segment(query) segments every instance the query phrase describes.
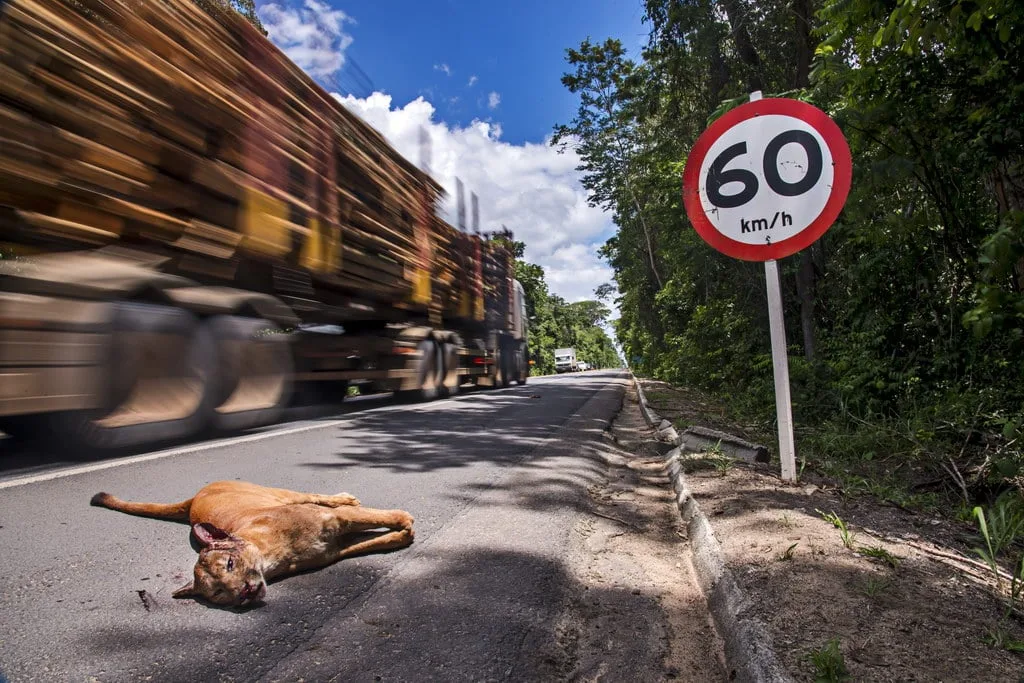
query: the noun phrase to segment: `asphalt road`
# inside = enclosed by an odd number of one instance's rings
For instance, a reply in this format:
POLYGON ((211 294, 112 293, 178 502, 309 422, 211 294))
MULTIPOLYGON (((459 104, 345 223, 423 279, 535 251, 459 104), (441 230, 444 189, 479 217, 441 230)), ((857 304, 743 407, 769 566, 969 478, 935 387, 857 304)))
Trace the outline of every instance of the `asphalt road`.
POLYGON ((420 405, 366 402, 336 418, 287 423, 256 434, 115 459, 74 464, 55 454, 34 462, 23 452, 0 458, 0 672, 11 681, 298 681, 540 680, 558 677, 544 654, 556 640, 565 599, 575 580, 564 566, 572 527, 586 508, 586 488, 602 467, 583 452, 596 441, 621 404, 625 374, 595 372, 532 380, 528 385, 420 405), (407 509, 415 518, 416 540, 412 547, 392 553, 349 559, 325 569, 271 584, 264 602, 244 611, 216 609, 188 600, 173 600, 169 593, 189 579, 195 556, 189 545, 187 526, 133 517, 87 505, 92 494, 104 490, 124 499, 171 502, 188 498, 205 483, 222 479, 241 479, 272 486, 327 493, 348 491, 370 507, 407 509))

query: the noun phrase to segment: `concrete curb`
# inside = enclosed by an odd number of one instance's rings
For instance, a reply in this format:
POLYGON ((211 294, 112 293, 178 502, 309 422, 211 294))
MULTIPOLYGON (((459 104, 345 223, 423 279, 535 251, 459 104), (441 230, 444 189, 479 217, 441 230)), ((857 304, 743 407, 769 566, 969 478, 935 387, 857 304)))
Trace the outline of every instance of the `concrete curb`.
POLYGON ((630 373, 632 379, 637 390, 641 412, 648 425, 657 429, 659 439, 677 446, 681 445, 681 439, 676 429, 669 421, 664 419, 653 410, 649 405, 645 394, 641 385, 635 376, 630 373))
MULTIPOLYGON (((766 628, 758 620, 744 616, 751 601, 736 582, 732 572, 726 567, 724 553, 709 521, 700 508, 686 482, 680 458, 686 433, 676 446, 666 457, 671 482, 676 493, 676 501, 687 531, 692 550, 691 562, 713 618, 716 628, 724 643, 725 657, 731 680, 747 682, 771 681, 788 683, 794 680, 779 660, 773 649, 766 628)), ((661 419, 649 406, 639 381, 633 376, 639 399, 641 411, 650 426, 659 425, 659 435, 663 433, 661 419)))
POLYGON ((705 452, 709 447, 718 446, 725 454, 751 463, 758 462, 770 462, 770 454, 768 448, 760 444, 752 443, 730 434, 698 426, 688 428, 680 434, 670 422, 662 417, 650 407, 642 387, 634 374, 633 380, 638 392, 641 411, 649 425, 657 428, 659 439, 677 446, 684 446, 689 452, 705 452))
POLYGON ((711 446, 718 445, 725 454, 751 463, 755 462, 770 463, 770 456, 768 448, 762 445, 749 442, 730 434, 702 427, 696 426, 686 429, 681 436, 680 445, 690 452, 703 452, 711 446))

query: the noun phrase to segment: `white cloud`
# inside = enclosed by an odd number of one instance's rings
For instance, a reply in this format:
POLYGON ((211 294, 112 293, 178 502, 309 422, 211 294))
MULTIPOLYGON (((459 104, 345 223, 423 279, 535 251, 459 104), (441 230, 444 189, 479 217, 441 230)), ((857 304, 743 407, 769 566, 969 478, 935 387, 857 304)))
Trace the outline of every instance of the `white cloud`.
POLYGON ((587 205, 587 197, 575 169, 580 160, 574 152, 560 154, 545 141, 515 145, 502 141, 500 124, 475 120, 465 127, 452 127, 434 120, 435 107, 421 96, 401 107, 393 107, 391 96, 377 92, 364 99, 334 95, 346 106, 381 132, 398 151, 415 163, 420 164, 419 130, 422 125, 429 132, 432 154, 431 175, 450 193, 441 209, 444 219, 456 224, 455 176, 462 178, 468 192, 475 192, 479 197, 481 230, 492 230, 504 224, 526 243, 525 259, 544 267, 551 290, 569 301, 592 299, 595 287, 611 280, 612 271, 595 253, 613 229, 610 215, 587 205))
POLYGON ((500 94, 495 91, 491 91, 488 96, 488 107, 493 110, 497 108, 501 102, 501 98, 500 94))
POLYGON ((295 6, 273 2, 262 6, 259 10, 259 17, 271 40, 286 53, 290 59, 312 76, 326 76, 334 73, 344 65, 346 50, 354 40, 345 30, 345 23, 356 23, 345 12, 331 8, 327 3, 316 0, 304 0, 303 4, 295 6))
POLYGON ((435 64, 433 68, 438 71, 444 72, 447 76, 451 76, 452 72, 448 64, 443 63, 441 64, 435 64))
POLYGON ((468 81, 467 85, 468 87, 472 87, 477 83, 479 79, 476 75, 471 75, 471 76, 468 81))

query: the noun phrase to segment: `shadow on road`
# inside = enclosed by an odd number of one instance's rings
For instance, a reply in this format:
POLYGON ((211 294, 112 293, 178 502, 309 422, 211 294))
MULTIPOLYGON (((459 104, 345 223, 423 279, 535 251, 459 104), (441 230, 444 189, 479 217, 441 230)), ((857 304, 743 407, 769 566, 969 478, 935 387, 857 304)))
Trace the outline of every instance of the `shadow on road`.
POLYGON ((232 679, 281 681, 292 680, 574 680, 602 673, 610 680, 666 680, 661 665, 668 639, 657 598, 621 586, 584 585, 557 560, 519 552, 484 550, 471 553, 422 555, 417 559, 424 569, 385 580, 373 593, 372 605, 353 605, 348 619, 332 619, 332 611, 345 606, 346 596, 364 595, 365 585, 349 560, 329 569, 333 586, 322 608, 311 609, 298 593, 304 589, 295 579, 283 583, 293 590, 269 598, 271 608, 250 612, 253 621, 232 640, 232 648, 224 652, 218 629, 185 628, 154 613, 153 627, 139 631, 113 624, 82 635, 77 647, 102 658, 111 681, 150 676, 166 681, 206 680, 217 672, 232 679), (176 650, 188 656, 167 656, 176 650), (294 611, 302 604, 307 612, 294 611))
MULTIPOLYGON (((283 418, 275 424, 255 430, 216 435, 208 433, 186 441, 167 442, 101 454, 94 454, 78 451, 73 443, 61 444, 32 442, 6 437, 0 433, 0 475, 13 476, 47 470, 54 467, 95 462, 130 456, 152 451, 156 448, 167 448, 208 443, 218 439, 256 433, 280 428, 284 423, 299 421, 329 421, 351 416, 374 416, 371 426, 380 429, 396 429, 404 433, 410 432, 410 423, 420 427, 431 420, 433 426, 448 419, 445 413, 453 403, 456 407, 455 412, 471 412, 486 422, 485 416, 528 399, 535 395, 551 400, 549 392, 557 395, 559 401, 569 401, 577 406, 594 391, 593 381, 612 373, 590 373, 587 384, 580 385, 571 377, 547 379, 541 383, 498 390, 483 390, 464 386, 461 395, 449 401, 410 405, 396 400, 390 393, 361 397, 341 403, 294 407, 287 410, 283 418), (424 411, 435 416, 424 419, 424 411)), ((515 430, 517 421, 513 416, 507 415, 495 425, 506 430, 515 430)))
POLYGON ((400 419, 388 412, 365 413, 342 428, 345 438, 334 459, 300 462, 299 466, 332 471, 380 469, 397 474, 445 476, 447 496, 465 502, 487 503, 478 499, 482 493, 510 485, 500 477, 481 483, 478 477, 455 478, 446 473, 485 465, 512 466, 532 473, 529 486, 515 491, 520 506, 536 510, 577 507, 571 492, 580 490, 579 470, 571 476, 551 466, 551 462, 567 453, 541 448, 555 434, 564 439, 568 435, 558 430, 572 417, 577 439, 588 441, 572 453, 578 457, 576 467, 588 475, 597 475, 605 467, 597 451, 609 445, 601 437, 617 404, 594 416, 576 415, 601 387, 607 385, 610 377, 603 377, 599 384, 549 382, 540 390, 528 386, 468 400, 456 409, 429 405, 402 413, 400 419))

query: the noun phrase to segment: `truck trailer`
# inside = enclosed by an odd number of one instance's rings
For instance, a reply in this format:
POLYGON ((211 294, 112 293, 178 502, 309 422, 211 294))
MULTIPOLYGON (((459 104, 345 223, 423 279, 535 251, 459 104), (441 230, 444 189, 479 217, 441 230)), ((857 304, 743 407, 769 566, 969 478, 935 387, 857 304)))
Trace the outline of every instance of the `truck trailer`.
POLYGON ((467 384, 491 388, 526 382, 529 371, 524 289, 513 278, 512 234, 505 230, 472 234, 455 228, 437 216, 444 189, 340 103, 235 12, 204 9, 190 0, 10 0, 0 4, 0 353, 0 431, 16 435, 52 435, 82 448, 120 448, 180 439, 208 430, 233 431, 273 423, 297 391, 341 399, 354 381, 416 401, 451 395, 467 384))

